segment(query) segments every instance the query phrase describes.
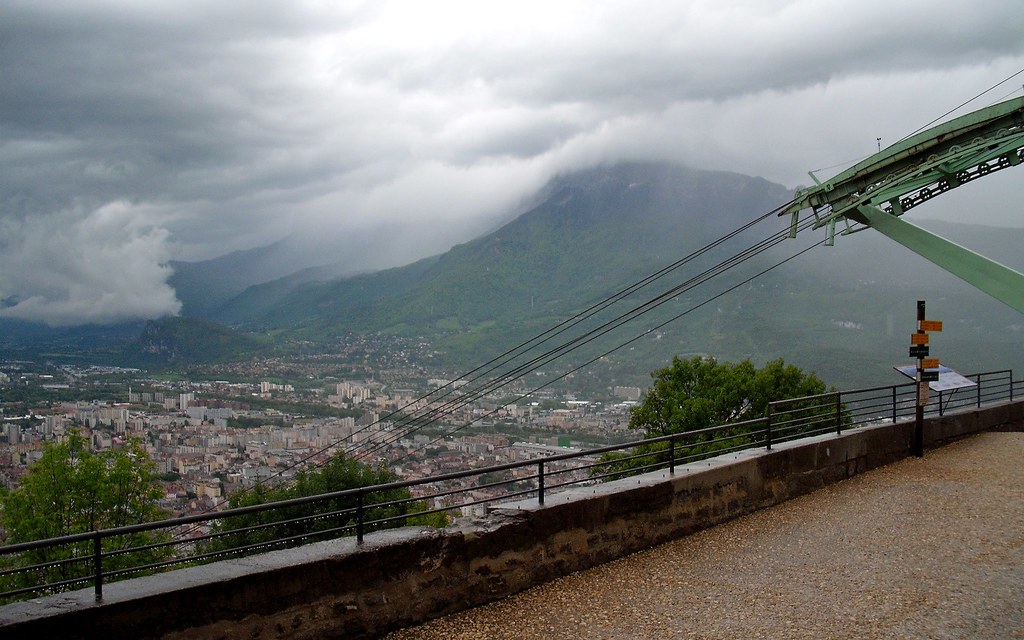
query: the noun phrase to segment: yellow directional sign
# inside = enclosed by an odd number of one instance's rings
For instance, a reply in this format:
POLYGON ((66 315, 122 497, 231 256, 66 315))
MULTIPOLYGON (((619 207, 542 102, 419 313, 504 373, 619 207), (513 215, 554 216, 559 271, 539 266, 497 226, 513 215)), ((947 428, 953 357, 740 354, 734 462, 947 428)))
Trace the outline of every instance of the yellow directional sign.
POLYGON ((920 323, 920 329, 925 331, 942 332, 942 321, 922 320, 920 323))
POLYGON ((911 343, 915 345, 923 345, 928 344, 929 340, 928 334, 924 333, 915 333, 911 335, 911 343))
POLYGON ((922 360, 922 369, 937 369, 940 365, 940 360, 937 358, 926 358, 922 360))

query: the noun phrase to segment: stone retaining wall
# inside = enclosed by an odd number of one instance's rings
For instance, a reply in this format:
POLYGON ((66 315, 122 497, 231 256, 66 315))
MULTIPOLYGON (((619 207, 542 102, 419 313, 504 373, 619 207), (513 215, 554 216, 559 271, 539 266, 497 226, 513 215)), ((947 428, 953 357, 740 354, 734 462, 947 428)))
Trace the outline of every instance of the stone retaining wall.
MULTIPOLYGON (((365 638, 505 597, 535 585, 633 553, 777 503, 910 455, 914 424, 898 423, 815 437, 677 467, 675 475, 664 471, 548 495, 544 507, 535 500, 500 505, 485 517, 464 521, 442 530, 415 527, 372 533, 360 547, 349 538, 105 585, 103 603, 96 603, 90 589, 0 607, 0 637, 7 639, 71 638, 260 639, 365 638)), ((985 430, 1020 430, 1024 420, 1024 401, 927 420, 925 431, 928 449, 985 430)))

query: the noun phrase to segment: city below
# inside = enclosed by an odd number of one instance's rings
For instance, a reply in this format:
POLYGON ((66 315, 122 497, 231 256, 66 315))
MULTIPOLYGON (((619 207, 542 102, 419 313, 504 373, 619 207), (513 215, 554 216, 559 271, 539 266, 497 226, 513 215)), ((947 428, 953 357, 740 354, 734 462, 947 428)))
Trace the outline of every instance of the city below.
MULTIPOLYGON (((584 399, 571 392, 546 390, 529 393, 516 387, 503 388, 500 394, 459 401, 459 382, 430 378, 415 370, 361 371, 359 376, 342 379, 304 371, 287 383, 281 376, 246 382, 215 380, 157 379, 140 370, 111 367, 82 367, 4 360, 0 364, 0 412, 4 421, 0 440, 0 484, 12 490, 42 453, 45 442, 60 441, 76 430, 97 450, 115 448, 132 438, 140 441, 152 458, 164 490, 160 506, 172 517, 224 509, 233 493, 260 483, 285 483, 301 470, 315 468, 338 452, 371 465, 384 465, 401 479, 415 479, 638 439, 642 435, 628 429, 629 410, 642 395, 638 387, 611 387, 601 399, 584 399), (428 404, 440 387, 445 399, 428 404), (441 419, 409 418, 437 414, 441 419), (424 414, 440 404, 447 409, 424 414)), ((460 498, 469 502, 492 497, 483 485, 460 498)), ((480 479, 451 481, 451 488, 469 489, 465 482, 480 483, 480 479)), ((491 480, 516 480, 512 475, 491 480)))

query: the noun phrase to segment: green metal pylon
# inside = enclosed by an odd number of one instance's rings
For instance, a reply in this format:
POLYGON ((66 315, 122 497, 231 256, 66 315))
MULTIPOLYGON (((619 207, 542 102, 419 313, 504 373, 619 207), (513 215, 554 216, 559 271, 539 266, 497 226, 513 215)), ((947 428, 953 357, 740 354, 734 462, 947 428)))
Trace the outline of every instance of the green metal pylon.
POLYGON ((844 235, 870 227, 875 229, 1018 311, 1024 312, 1024 275, 961 246, 900 219, 906 211, 965 183, 1004 169, 1024 164, 1024 98, 1015 98, 968 114, 909 137, 860 162, 830 179, 797 193, 793 204, 779 215, 793 215, 791 234, 795 236, 800 212, 812 208, 815 221, 813 228, 827 228, 829 244, 833 241, 837 220, 844 219, 847 226, 839 235, 844 235))

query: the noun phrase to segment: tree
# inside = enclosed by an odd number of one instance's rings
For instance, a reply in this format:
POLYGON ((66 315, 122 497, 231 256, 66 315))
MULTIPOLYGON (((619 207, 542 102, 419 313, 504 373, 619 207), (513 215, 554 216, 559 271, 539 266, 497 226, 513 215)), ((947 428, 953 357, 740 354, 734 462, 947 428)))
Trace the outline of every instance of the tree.
MULTIPOLYGON (((354 495, 237 516, 226 515, 214 528, 214 537, 204 550, 209 553, 230 554, 260 552, 270 547, 295 546, 318 540, 354 534, 357 500, 354 495)), ((234 494, 229 502, 231 508, 251 506, 394 482, 399 478, 382 465, 373 467, 337 452, 322 468, 300 471, 290 483, 273 486, 258 484, 251 489, 234 494)), ((445 526, 448 518, 442 513, 420 514, 427 509, 425 503, 413 499, 408 489, 392 489, 365 494, 363 522, 386 520, 383 524, 367 526, 366 530, 415 524, 430 526, 445 526)))
POLYGON ((815 395, 827 392, 826 385, 813 374, 806 374, 794 365, 786 365, 781 359, 768 362, 763 369, 756 369, 748 359, 737 364, 721 363, 713 358, 697 357, 685 360, 675 357, 671 366, 653 372, 654 383, 642 403, 633 409, 629 426, 635 429, 644 429, 647 436, 651 438, 674 433, 681 433, 764 417, 769 403, 779 400, 815 395))
MULTIPOLYGON (((74 431, 62 443, 46 443, 40 460, 31 466, 17 489, 0 495, 0 520, 8 545, 154 521, 167 516, 155 503, 162 494, 155 476, 155 465, 137 440, 131 440, 121 448, 100 452, 89 451, 85 437, 74 431)), ((33 550, 14 557, 5 556, 5 568, 24 567, 59 561, 56 565, 10 575, 11 580, 0 586, 0 590, 73 579, 93 575, 91 542, 85 542, 33 550)), ((169 556, 171 552, 168 546, 126 552, 104 561, 104 570, 115 570, 148 564, 169 556)), ((167 540, 168 536, 151 531, 103 539, 103 552, 123 551, 167 540)))
MULTIPOLYGON (((769 362, 759 370, 747 359, 734 365, 706 357, 683 359, 675 357, 670 366, 651 373, 654 382, 643 401, 632 410, 629 426, 634 429, 643 429, 648 439, 673 434, 682 434, 754 420, 765 416, 769 404, 779 400, 818 395, 826 392, 826 385, 813 374, 806 374, 797 367, 785 364, 781 359, 769 362)), ((706 455, 712 452, 749 446, 755 440, 752 432, 761 427, 738 424, 735 428, 691 436, 676 442, 676 460, 706 455)), ((603 458, 608 464, 598 467, 596 473, 612 478, 628 475, 664 464, 667 459, 668 442, 637 446, 630 454, 610 454, 603 458)), ((820 404, 807 402, 808 411, 820 411, 820 404)))

